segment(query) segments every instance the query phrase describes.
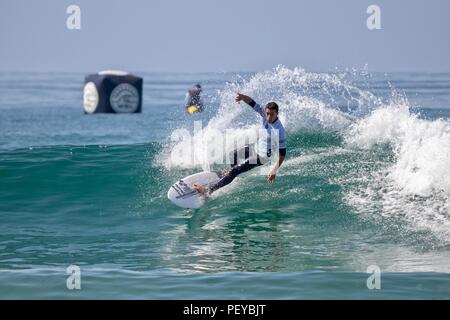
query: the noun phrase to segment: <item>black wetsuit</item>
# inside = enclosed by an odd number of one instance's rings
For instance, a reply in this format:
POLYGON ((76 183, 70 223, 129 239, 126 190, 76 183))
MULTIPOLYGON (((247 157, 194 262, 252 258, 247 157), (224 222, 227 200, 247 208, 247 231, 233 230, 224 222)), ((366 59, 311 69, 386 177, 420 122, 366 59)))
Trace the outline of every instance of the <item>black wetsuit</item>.
POLYGON ((193 105, 198 107, 199 111, 199 112, 203 111, 203 101, 200 95, 201 94, 191 95, 188 93, 185 100, 185 107, 187 108, 193 105))
POLYGON ((212 185, 209 189, 209 194, 224 186, 232 182, 236 176, 252 169, 263 164, 260 159, 258 155, 250 157, 250 145, 245 145, 244 150, 245 158, 243 163, 238 164, 238 156, 239 150, 234 150, 233 163, 231 166, 231 170, 219 180, 216 184, 212 185))

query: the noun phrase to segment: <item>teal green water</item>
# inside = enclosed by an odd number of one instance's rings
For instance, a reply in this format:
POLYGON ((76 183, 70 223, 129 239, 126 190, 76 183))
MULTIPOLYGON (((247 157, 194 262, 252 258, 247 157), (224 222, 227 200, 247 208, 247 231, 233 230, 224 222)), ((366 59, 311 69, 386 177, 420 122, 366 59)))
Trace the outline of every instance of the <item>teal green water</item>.
MULTIPOLYGON (((42 74, 39 81, 30 75, 24 83, 35 89, 26 98, 12 89, 8 99, 2 100, 0 166, 0 298, 175 299, 403 299, 450 299, 450 224, 446 148, 449 128, 447 119, 437 120, 435 114, 446 114, 446 109, 421 110, 420 118, 396 110, 378 114, 358 111, 341 117, 339 109, 322 110, 319 102, 327 99, 312 95, 314 82, 306 88, 284 78, 279 70, 270 75, 277 78, 278 89, 291 99, 282 116, 288 131, 288 157, 274 185, 266 184, 264 175, 255 170, 244 175, 197 210, 182 210, 165 198, 170 185, 179 178, 200 171, 201 167, 171 163, 167 158, 174 144, 169 137, 176 128, 192 129, 192 121, 174 107, 195 75, 172 75, 163 81, 161 75, 148 75, 144 97, 146 103, 143 115, 86 117, 79 110, 78 75, 60 75, 61 79, 42 74), (45 97, 43 89, 32 87, 40 81, 63 84, 56 91, 68 100, 61 106, 45 97), (66 269, 70 264, 81 267, 81 290, 68 290, 66 269), (381 290, 368 290, 366 269, 372 265, 379 266, 381 273, 381 290), (396 123, 408 123, 419 136, 400 134, 405 127, 396 123), (422 160, 429 154, 446 161, 432 162, 428 168, 422 160), (305 106, 300 97, 310 98, 305 106), (377 133, 376 128, 389 124, 377 133), (294 104, 293 92, 299 100, 294 104)), ((226 85, 229 75, 201 75, 211 90, 208 94, 211 108, 201 115, 205 127, 224 128, 228 126, 241 130, 257 120, 251 112, 244 113, 244 122, 228 121, 231 113, 227 111, 228 93, 236 89, 226 85)), ((250 77, 254 87, 239 83, 240 89, 254 90, 256 97, 266 91, 264 76, 250 77)), ((0 87, 6 93, 8 75, 2 75, 0 87)), ((412 106, 430 103, 424 93, 421 101, 409 102, 412 106)), ((372 92, 388 99, 390 87, 386 85, 386 93, 372 92)), ((371 105, 371 110, 383 110, 382 106, 371 105)))
POLYGON ((200 299, 204 300, 219 299, 235 300, 240 299, 263 299, 267 300, 280 299, 326 299, 330 300, 355 299, 449 299, 448 274, 432 273, 384 273, 381 279, 381 286, 379 290, 369 290, 366 285, 367 277, 366 273, 312 272, 278 272, 274 273, 258 272, 231 272, 221 273, 187 274, 168 272, 141 272, 101 269, 81 270, 80 290, 68 290, 66 286, 66 276, 64 268, 48 270, 42 269, 31 272, 8 272, 6 279, 2 285, 4 289, 3 299, 19 299, 25 296, 29 299, 191 299, 200 299))

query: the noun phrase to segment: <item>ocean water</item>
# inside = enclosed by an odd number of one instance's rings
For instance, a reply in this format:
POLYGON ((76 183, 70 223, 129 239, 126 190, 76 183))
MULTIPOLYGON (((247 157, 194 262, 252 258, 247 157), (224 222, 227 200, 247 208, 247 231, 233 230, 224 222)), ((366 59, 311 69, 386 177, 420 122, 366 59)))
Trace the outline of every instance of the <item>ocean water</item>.
MULTIPOLYGON (((280 67, 257 73, 136 73, 144 78, 143 113, 130 115, 99 114, 86 116, 82 111, 83 73, 0 73, 0 299, 417 299, 450 299, 450 74, 424 73, 370 73, 366 70, 337 70, 326 74, 280 67), (185 210, 175 206, 165 197, 170 185, 180 178, 199 171, 225 168, 209 152, 218 144, 217 133, 228 132, 227 139, 252 143, 261 119, 248 107, 234 103, 235 92, 246 93, 262 103, 272 100, 279 102, 280 115, 288 134, 288 155, 273 185, 266 184, 267 166, 242 175, 230 185, 219 191, 198 210, 185 210), (203 84, 206 107, 202 114, 188 115, 183 110, 184 93, 197 81, 203 84), (69 290, 67 268, 73 264, 80 268, 81 290, 69 290), (381 289, 371 289, 367 286, 369 266, 377 266, 381 272, 381 289)), ((223 143, 226 153, 233 148, 223 143)))

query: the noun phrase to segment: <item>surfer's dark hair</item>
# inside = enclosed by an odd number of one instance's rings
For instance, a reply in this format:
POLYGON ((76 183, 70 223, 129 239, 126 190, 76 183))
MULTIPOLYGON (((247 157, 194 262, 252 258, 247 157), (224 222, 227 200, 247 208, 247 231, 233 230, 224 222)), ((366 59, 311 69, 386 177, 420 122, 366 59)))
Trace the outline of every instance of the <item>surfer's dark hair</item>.
POLYGON ((270 102, 266 104, 265 108, 269 109, 270 110, 274 110, 278 115, 279 110, 279 106, 274 102, 270 102))

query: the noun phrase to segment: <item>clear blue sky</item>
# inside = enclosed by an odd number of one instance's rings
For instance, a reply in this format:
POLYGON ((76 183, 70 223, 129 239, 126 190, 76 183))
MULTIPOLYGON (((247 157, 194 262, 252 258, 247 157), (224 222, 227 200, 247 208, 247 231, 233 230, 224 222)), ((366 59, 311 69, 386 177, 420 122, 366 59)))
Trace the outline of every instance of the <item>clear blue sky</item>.
POLYGON ((260 71, 282 64, 289 67, 300 66, 309 70, 326 71, 338 67, 360 67, 368 63, 369 71, 417 71, 450 72, 450 1, 446 0, 337 0, 222 0, 38 0, 0 0, 0 71, 72 71, 91 72, 110 68, 134 71, 183 71, 192 72, 215 71, 260 71), (382 30, 370 31, 366 28, 367 8, 371 3, 381 6, 382 30), (73 31, 66 29, 66 9, 71 3, 81 6, 81 30, 73 31))

